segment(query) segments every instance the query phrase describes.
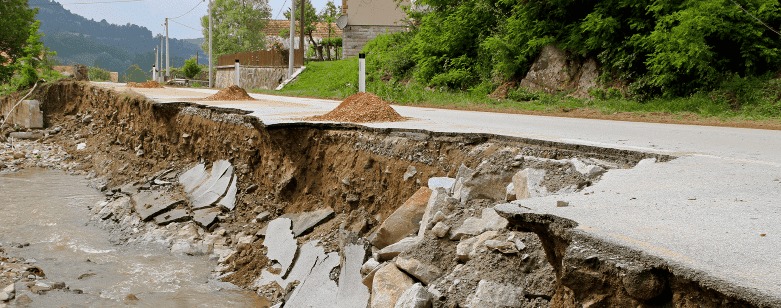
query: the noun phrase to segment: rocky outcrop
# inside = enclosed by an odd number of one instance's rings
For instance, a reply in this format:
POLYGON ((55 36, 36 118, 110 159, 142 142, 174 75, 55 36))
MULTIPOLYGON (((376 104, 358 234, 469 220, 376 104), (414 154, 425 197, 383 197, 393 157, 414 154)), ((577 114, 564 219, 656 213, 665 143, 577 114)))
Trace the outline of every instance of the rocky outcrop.
POLYGON ((541 91, 549 93, 570 92, 577 97, 584 97, 588 96, 588 90, 598 86, 599 70, 597 62, 593 59, 580 60, 576 56, 571 55, 555 46, 549 45, 543 48, 527 74, 520 83, 520 87, 534 91, 541 91))

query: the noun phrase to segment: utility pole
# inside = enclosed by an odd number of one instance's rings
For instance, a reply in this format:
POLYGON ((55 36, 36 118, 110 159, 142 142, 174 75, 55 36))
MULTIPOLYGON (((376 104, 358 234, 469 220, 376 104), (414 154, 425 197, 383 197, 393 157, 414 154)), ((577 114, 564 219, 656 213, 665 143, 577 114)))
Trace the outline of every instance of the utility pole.
POLYGON ((289 42, 290 40, 289 53, 288 79, 292 78, 294 70, 294 64, 295 30, 295 0, 292 0, 291 3, 290 20, 290 24, 289 29, 290 35, 289 42))
POLYGON ((153 81, 157 81, 157 75, 158 65, 157 67, 158 61, 158 50, 157 46, 154 48, 155 58, 153 66, 153 70, 152 79, 153 81))
POLYGON ((159 55, 159 61, 157 65, 158 69, 158 70, 162 73, 158 74, 158 82, 162 82, 163 76, 162 72, 163 54, 163 38, 161 34, 160 39, 161 39, 160 44, 158 50, 157 48, 159 55))
POLYGON ((301 61, 303 66, 305 54, 304 45, 304 32, 305 12, 306 8, 305 4, 305 0, 301 0, 301 18, 299 24, 300 22, 300 47, 302 51, 301 53, 302 55, 301 61))
POLYGON ((166 62, 166 80, 171 78, 170 77, 170 59, 169 40, 169 31, 168 24, 169 26, 168 18, 165 18, 166 37, 165 42, 166 62))
POLYGON ((212 0, 209 0, 208 12, 209 16, 209 36, 208 40, 209 56, 209 88, 213 87, 212 73, 213 67, 212 56, 213 52, 212 47, 212 23, 213 19, 212 14, 212 0))

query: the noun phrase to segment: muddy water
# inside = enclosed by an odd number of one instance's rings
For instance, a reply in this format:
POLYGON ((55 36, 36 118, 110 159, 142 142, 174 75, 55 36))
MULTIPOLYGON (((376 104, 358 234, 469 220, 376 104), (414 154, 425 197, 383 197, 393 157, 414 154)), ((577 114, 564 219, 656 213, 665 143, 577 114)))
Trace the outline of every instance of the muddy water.
MULTIPOLYGON (((25 292, 33 301, 31 307, 113 307, 131 304, 142 307, 257 307, 261 304, 253 293, 239 290, 231 285, 209 280, 209 274, 214 265, 204 257, 174 256, 162 247, 137 245, 115 246, 109 242, 107 232, 89 224, 87 207, 101 200, 102 196, 96 191, 87 187, 85 180, 59 172, 44 170, 30 170, 15 174, 0 175, 0 241, 10 256, 28 259, 46 272, 46 282, 65 282, 71 290, 78 289, 84 293, 53 290, 41 296, 25 292), (11 242, 30 243, 29 247, 17 249, 9 247, 11 242), (129 302, 125 299, 131 293, 140 300, 129 302)), ((22 284, 16 284, 19 291, 22 284)))

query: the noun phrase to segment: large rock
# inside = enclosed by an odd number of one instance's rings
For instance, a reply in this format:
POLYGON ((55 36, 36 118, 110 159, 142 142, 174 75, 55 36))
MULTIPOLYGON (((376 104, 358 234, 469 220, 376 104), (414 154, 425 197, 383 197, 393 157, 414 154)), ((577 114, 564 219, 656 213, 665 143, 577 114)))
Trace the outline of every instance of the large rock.
POLYGON ((472 308, 507 308, 522 307, 523 290, 519 287, 498 283, 486 280, 481 280, 478 284, 475 294, 471 295, 468 299, 468 303, 467 307, 472 308))
POLYGON ((422 237, 410 237, 402 239, 398 242, 388 246, 382 249, 377 253, 378 257, 378 261, 382 262, 390 260, 394 258, 400 254, 413 248, 421 242, 422 237))
POLYGON ((587 96, 588 89, 596 86, 599 73, 596 61, 590 59, 584 62, 574 60, 564 51, 552 45, 548 45, 543 48, 535 62, 532 65, 527 74, 520 84, 522 88, 550 93, 556 93, 564 91, 574 91, 577 96, 587 96))
POLYGON ((545 170, 527 168, 516 173, 512 178, 512 183, 515 190, 515 196, 518 200, 536 197, 544 196, 548 194, 547 189, 542 185, 546 172, 545 170))
POLYGON ((166 193, 158 191, 142 191, 132 196, 133 207, 135 211, 143 221, 151 220, 156 215, 174 208, 179 204, 183 202, 183 200, 176 200, 166 193))
POLYGON ((398 269, 394 263, 389 263, 377 271, 374 277, 372 285, 371 308, 394 308, 398 300, 404 291, 413 285, 414 280, 398 269))
POLYGON ((200 226, 205 229, 209 229, 213 224, 217 222, 217 216, 221 213, 213 209, 202 209, 193 211, 193 221, 200 226))
POLYGON ((416 283, 403 292, 396 303, 395 308, 431 308, 433 299, 431 293, 427 292, 429 291, 419 283, 416 283))
POLYGON ((269 223, 263 245, 268 248, 267 256, 270 260, 278 262, 281 268, 281 273, 286 274, 295 257, 297 249, 297 243, 292 232, 292 221, 287 218, 277 218, 269 223))
POLYGON ((218 204, 221 208, 228 211, 232 211, 235 207, 237 190, 237 181, 238 179, 236 175, 234 174, 231 180, 231 183, 224 197, 221 198, 218 204))
POLYGON ((338 291, 336 296, 337 302, 337 307, 346 308, 365 308, 369 302, 370 296, 369 289, 362 283, 361 270, 366 254, 366 249, 364 245, 356 244, 349 244, 342 251, 342 260, 339 279, 338 291))
POLYGON ((465 237, 478 235, 486 231, 493 230, 500 230, 506 228, 508 224, 508 221, 497 213, 493 208, 486 208, 482 210, 482 215, 480 218, 472 217, 467 218, 460 226, 451 232, 451 240, 457 240, 465 237))
POLYGON ((400 269, 418 279, 424 284, 429 285, 430 283, 443 275, 442 271, 434 265, 425 264, 416 259, 412 258, 397 258, 395 261, 396 266, 400 269))
POLYGON ((432 192, 428 187, 422 187, 381 224, 372 242, 374 246, 380 249, 397 242, 410 234, 419 230, 420 223, 426 208, 430 196, 432 192))
POLYGON ((317 210, 316 211, 282 215, 283 218, 288 218, 292 220, 293 227, 292 229, 295 236, 297 237, 305 233, 310 231, 319 224, 328 220, 333 217, 334 213, 332 208, 328 207, 328 208, 317 210))
POLYGON ((432 220, 437 212, 450 212, 448 199, 450 198, 445 188, 438 188, 433 190, 427 203, 424 214, 421 219, 420 225, 417 233, 419 237, 423 237, 426 231, 431 228, 437 223, 432 220))

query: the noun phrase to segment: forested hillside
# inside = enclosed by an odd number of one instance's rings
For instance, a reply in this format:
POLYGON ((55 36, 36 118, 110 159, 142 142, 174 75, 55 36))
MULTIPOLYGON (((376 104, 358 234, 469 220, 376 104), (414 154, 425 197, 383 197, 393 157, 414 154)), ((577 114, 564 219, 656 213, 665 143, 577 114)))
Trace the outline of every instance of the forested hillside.
MULTIPOLYGON (((98 21, 90 20, 70 12, 57 2, 46 0, 29 0, 29 5, 39 9, 37 17, 41 22, 40 30, 44 35, 42 40, 47 48, 57 52, 57 60, 63 64, 73 64, 77 63, 99 67, 112 71, 125 72, 132 64, 137 64, 145 71, 149 71, 154 61, 154 47, 160 44, 160 36, 154 36, 149 29, 132 24, 120 25, 110 24, 106 20, 98 21)), ((184 61, 198 53, 203 54, 199 45, 187 40, 170 39, 171 65, 177 67, 183 65, 184 61)))

